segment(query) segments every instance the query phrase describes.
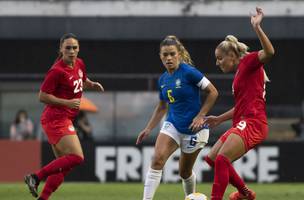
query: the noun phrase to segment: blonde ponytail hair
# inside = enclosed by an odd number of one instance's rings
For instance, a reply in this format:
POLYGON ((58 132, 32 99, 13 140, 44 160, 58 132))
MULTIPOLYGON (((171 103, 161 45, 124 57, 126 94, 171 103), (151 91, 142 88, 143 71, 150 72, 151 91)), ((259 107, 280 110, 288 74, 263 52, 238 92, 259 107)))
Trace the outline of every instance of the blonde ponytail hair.
POLYGON ((221 42, 217 47, 217 49, 221 49, 223 52, 228 53, 229 51, 233 51, 238 57, 242 57, 248 53, 249 47, 245 44, 241 42, 238 41, 238 40, 235 36, 231 35, 227 35, 224 41, 221 42))
POLYGON ((164 46, 169 46, 173 45, 177 47, 177 49, 179 52, 181 56, 182 60, 182 62, 187 63, 185 64, 193 65, 193 62, 189 53, 184 46, 176 36, 172 35, 168 35, 160 44, 160 48, 164 46))

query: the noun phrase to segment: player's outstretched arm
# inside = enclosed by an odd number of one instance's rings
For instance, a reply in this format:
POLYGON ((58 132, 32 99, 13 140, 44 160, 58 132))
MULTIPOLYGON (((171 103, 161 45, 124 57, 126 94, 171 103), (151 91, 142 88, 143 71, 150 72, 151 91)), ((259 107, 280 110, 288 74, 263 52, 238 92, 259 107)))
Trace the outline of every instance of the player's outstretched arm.
POLYGON ((98 82, 92 81, 91 81, 88 77, 84 83, 84 88, 87 89, 91 89, 99 91, 104 92, 104 89, 102 85, 98 82))
POLYGON ((158 105, 156 106, 152 115, 145 129, 140 132, 137 138, 136 144, 140 144, 142 141, 143 140, 151 133, 152 129, 156 127, 156 126, 161 120, 166 113, 167 111, 167 103, 164 101, 159 101, 158 105))
POLYGON ((207 116, 205 119, 204 124, 208 126, 210 127, 208 128, 213 128, 217 126, 223 122, 228 120, 232 119, 234 111, 234 108, 233 108, 228 111, 218 116, 207 116))
POLYGON ((201 108, 200 112, 197 115, 193 120, 189 128, 193 131, 197 131, 202 128, 203 125, 205 120, 205 117, 207 114, 211 109, 215 103, 216 100, 218 96, 218 92, 217 90, 212 83, 209 83, 207 87, 203 90, 206 92, 207 96, 205 101, 201 108))
POLYGON ((266 63, 270 61, 273 56, 275 52, 274 48, 273 48, 272 44, 267 36, 262 29, 260 24, 263 18, 264 14, 261 8, 257 7, 256 10, 256 14, 252 15, 251 18, 251 23, 260 41, 261 45, 263 49, 259 51, 259 59, 262 63, 266 63))

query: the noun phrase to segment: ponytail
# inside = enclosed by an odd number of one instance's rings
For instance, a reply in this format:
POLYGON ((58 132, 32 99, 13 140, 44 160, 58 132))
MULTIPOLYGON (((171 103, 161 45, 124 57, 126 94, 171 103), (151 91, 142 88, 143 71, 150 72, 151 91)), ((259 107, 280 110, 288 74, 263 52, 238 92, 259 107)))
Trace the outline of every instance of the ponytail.
POLYGON ((63 56, 61 52, 59 50, 58 55, 54 63, 58 62, 62 57, 63 56))
POLYGON ((235 36, 231 35, 227 35, 224 41, 221 42, 217 47, 217 49, 221 49, 223 52, 228 53, 229 51, 233 51, 238 57, 242 57, 248 53, 249 47, 245 44, 241 42, 238 41, 238 40, 235 36))
MULTIPOLYGON (((233 51, 238 57, 242 57, 248 53, 249 47, 245 44, 241 42, 239 42, 237 38, 235 36, 231 35, 227 35, 224 41, 221 42, 217 47, 217 49, 221 49, 223 52, 228 53, 229 51, 233 51)), ((270 82, 270 80, 267 75, 264 69, 263 68, 264 78, 264 82, 270 82)))

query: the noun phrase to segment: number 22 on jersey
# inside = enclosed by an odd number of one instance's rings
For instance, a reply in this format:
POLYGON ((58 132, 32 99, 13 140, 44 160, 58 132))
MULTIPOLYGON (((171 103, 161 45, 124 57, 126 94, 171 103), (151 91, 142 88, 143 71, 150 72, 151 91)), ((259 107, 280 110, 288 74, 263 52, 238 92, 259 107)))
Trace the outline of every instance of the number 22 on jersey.
POLYGON ((174 103, 175 101, 174 97, 172 95, 172 90, 167 90, 167 95, 170 103, 174 103))

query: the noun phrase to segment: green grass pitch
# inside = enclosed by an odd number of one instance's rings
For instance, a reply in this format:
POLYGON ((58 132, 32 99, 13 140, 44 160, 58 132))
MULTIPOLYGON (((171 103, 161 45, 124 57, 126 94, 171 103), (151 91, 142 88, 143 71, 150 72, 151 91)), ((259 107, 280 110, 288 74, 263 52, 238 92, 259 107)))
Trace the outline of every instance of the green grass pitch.
MULTIPOLYGON (((99 183, 64 183, 57 192, 53 194, 51 200, 142 200, 142 194, 143 184, 139 183, 107 183, 103 184, 99 183)), ((250 188, 256 191, 257 195, 257 200, 304 200, 304 184, 295 184, 287 183, 285 184, 249 184, 250 188)), ((0 184, 0 199, 7 200, 35 200, 30 194, 25 184, 18 183, 16 184, 0 184)), ((156 193, 154 200, 183 200, 184 198, 181 184, 166 184, 162 183, 156 193)), ((205 194, 209 197, 211 189, 211 183, 204 183, 197 186, 198 191, 205 194)), ((225 200, 227 199, 230 192, 234 190, 230 185, 225 194, 225 200)), ((41 191, 43 185, 40 185, 39 190, 41 191)))

